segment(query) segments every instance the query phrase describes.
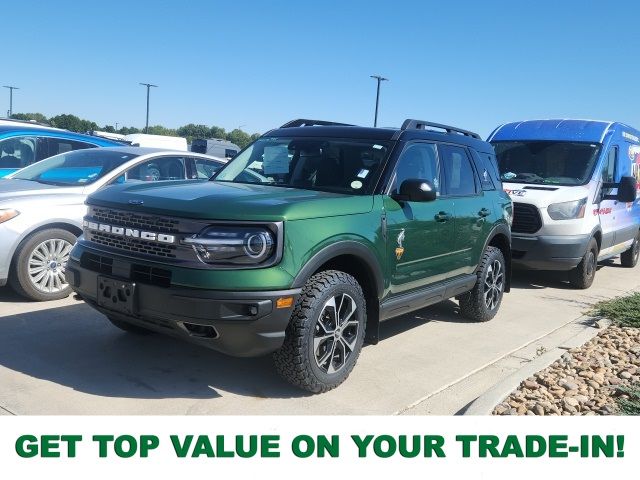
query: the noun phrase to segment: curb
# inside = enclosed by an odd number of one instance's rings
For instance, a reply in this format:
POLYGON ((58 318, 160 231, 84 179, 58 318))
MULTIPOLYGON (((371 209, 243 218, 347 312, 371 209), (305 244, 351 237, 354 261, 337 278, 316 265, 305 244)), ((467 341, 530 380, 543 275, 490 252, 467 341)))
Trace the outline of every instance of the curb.
POLYGON ((601 331, 611 325, 610 320, 598 319, 588 316, 581 316, 575 322, 584 324, 584 330, 571 337, 555 348, 532 360, 520 369, 507 377, 492 387, 471 403, 462 415, 491 415, 494 408, 503 400, 519 387, 521 382, 541 370, 546 368, 562 357, 569 349, 581 346, 597 335, 601 331))

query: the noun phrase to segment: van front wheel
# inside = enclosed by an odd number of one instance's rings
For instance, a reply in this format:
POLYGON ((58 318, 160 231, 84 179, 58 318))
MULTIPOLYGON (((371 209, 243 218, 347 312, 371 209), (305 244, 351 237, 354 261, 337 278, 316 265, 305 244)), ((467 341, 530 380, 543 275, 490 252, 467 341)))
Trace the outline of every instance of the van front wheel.
POLYGON ((599 251, 597 242, 593 237, 589 242, 585 255, 579 264, 579 265, 569 272, 569 282, 574 288, 581 289, 587 289, 592 285, 597 269, 597 260, 599 251))
POLYGON ((626 251, 621 254, 621 265, 627 268, 631 268, 635 267, 637 263, 640 256, 640 231, 634 239, 632 246, 626 251))

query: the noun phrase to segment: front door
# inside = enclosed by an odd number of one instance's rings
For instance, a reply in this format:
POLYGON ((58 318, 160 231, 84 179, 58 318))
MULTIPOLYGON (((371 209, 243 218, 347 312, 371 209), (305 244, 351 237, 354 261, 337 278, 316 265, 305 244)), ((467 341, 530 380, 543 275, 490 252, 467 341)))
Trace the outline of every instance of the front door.
POLYGON ((391 274, 391 295, 403 293, 448 278, 451 267, 451 254, 454 241, 454 229, 453 200, 439 198, 430 202, 398 202, 389 195, 398 192, 403 180, 410 179, 418 179, 429 180, 438 190, 441 183, 441 173, 436 146, 432 143, 414 142, 407 145, 398 160, 388 193, 384 198, 387 226, 387 249, 389 270, 391 274))
MULTIPOLYGON (((615 200, 603 200, 593 205, 593 212, 587 211, 586 215, 593 214, 598 215, 602 231, 602 238, 601 253, 605 255, 612 251, 616 243, 616 226, 618 222, 616 218, 620 213, 620 207, 624 205, 615 200)), ((611 145, 607 154, 606 161, 602 170, 602 183, 615 183, 619 181, 620 175, 616 168, 619 147, 615 145, 611 145)), ((602 188, 602 196, 614 193, 618 190, 611 188, 602 188)))

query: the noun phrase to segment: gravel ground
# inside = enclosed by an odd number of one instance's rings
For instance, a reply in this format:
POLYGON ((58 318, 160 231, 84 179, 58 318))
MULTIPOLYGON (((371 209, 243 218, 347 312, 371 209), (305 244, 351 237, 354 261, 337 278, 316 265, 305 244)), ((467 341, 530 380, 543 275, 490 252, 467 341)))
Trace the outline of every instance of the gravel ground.
POLYGON ((610 326, 584 345, 567 351, 562 357, 550 366, 523 381, 515 391, 494 409, 493 415, 608 415, 617 413, 616 398, 628 398, 619 388, 640 382, 640 328, 610 326))

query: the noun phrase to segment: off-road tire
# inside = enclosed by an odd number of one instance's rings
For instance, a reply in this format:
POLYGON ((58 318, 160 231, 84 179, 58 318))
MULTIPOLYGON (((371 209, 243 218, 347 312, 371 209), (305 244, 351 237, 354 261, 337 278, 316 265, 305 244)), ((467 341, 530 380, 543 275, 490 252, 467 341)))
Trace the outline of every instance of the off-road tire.
POLYGON ((117 319, 113 317, 107 316, 107 318, 113 325, 122 330, 126 332, 141 335, 145 335, 153 333, 152 331, 145 328, 117 319))
POLYGON ((29 275, 29 259, 35 249, 43 242, 54 239, 64 240, 74 245, 77 239, 76 235, 66 230, 58 228, 52 228, 39 231, 24 239, 14 254, 9 277, 9 284, 15 292, 24 297, 36 301, 45 301, 56 300, 68 297, 72 293, 72 289, 68 284, 61 290, 57 292, 43 292, 39 290, 33 285, 29 275))
POLYGON ((293 310, 282 347, 273 354, 274 363, 277 371, 285 380, 298 387, 313 393, 323 393, 337 387, 349 376, 360 354, 364 340, 366 323, 366 301, 361 287, 354 277, 344 272, 335 270, 327 270, 314 275, 305 284, 293 310), (318 320, 324 309, 327 301, 341 294, 346 294, 353 299, 356 309, 351 316, 358 321, 357 335, 354 344, 355 346, 341 368, 334 373, 327 373, 318 366, 313 345, 318 320))
POLYGON ((626 251, 621 254, 620 261, 622 266, 628 268, 634 268, 636 265, 640 256, 640 231, 634 239, 632 246, 626 251))
POLYGON ((507 280, 506 263, 501 250, 496 247, 489 246, 485 251, 476 273, 477 277, 476 283, 471 291, 458 297, 461 315, 467 319, 474 322, 485 322, 491 320, 499 310, 507 280), (491 277, 497 263, 500 267, 500 271, 496 274, 496 283, 498 279, 497 275, 501 275, 501 280, 499 280, 499 287, 488 293, 496 296, 491 297, 490 305, 487 305, 486 294, 488 290, 493 290, 490 285, 493 285, 491 277))
POLYGON ((588 289, 592 284, 594 280, 597 268, 597 259, 599 251, 597 241, 593 237, 588 244, 586 252, 583 258, 577 267, 569 271, 569 281, 572 286, 577 289, 588 289))

